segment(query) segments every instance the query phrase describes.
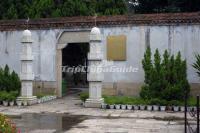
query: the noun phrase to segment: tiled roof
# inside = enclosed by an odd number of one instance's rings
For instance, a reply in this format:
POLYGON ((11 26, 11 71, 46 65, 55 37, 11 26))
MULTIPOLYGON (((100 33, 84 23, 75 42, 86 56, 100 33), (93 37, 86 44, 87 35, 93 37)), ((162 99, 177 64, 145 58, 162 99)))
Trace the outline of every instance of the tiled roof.
MULTIPOLYGON (((200 24, 200 12, 196 12, 194 13, 173 13, 153 14, 136 14, 131 16, 129 15, 106 16, 101 16, 97 17, 96 24, 97 22, 97 26, 101 27, 103 26, 107 27, 114 26, 137 25, 166 25, 193 24, 200 24)), ((70 28, 68 29, 77 28, 89 28, 94 26, 95 24, 94 18, 91 16, 81 16, 79 17, 71 17, 53 18, 49 18, 30 20, 29 23, 29 29, 35 29, 66 28, 70 28)), ((25 19, 21 19, 19 20, 1 20, 0 23, 0 31, 15 30, 23 30, 27 28, 26 20, 25 19)))

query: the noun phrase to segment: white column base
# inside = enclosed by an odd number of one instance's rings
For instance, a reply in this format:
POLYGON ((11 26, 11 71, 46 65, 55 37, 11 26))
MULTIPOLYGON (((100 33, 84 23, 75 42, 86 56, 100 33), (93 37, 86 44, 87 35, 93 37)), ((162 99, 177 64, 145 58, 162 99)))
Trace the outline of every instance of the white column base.
POLYGON ((87 99, 85 103, 85 107, 90 108, 101 108, 101 106, 104 102, 104 99, 102 98, 100 99, 87 99))
POLYGON ((17 98, 17 101, 22 101, 20 102, 27 101, 28 105, 32 105, 37 103, 37 97, 35 96, 31 96, 27 97, 23 96, 21 96, 17 98))

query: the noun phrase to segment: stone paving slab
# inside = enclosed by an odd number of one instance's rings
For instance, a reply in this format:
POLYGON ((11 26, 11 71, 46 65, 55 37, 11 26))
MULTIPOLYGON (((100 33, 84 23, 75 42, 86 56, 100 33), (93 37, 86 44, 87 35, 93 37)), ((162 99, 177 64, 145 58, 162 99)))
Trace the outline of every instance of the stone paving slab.
POLYGON ((184 114, 183 112, 179 112, 175 113, 147 111, 121 110, 110 109, 104 110, 106 109, 88 108, 84 108, 80 105, 81 103, 81 101, 76 98, 72 97, 69 96, 62 99, 59 99, 45 103, 30 106, 22 107, 18 107, 16 106, 12 107, 8 107, 0 106, 0 113, 13 116, 25 114, 23 113, 69 113, 75 115, 84 115, 95 116, 114 117, 120 117, 125 118, 123 117, 132 118, 152 118, 163 119, 167 118, 182 119, 184 118, 184 114))
MULTIPOLYGON (((80 115, 81 116, 89 116, 89 118, 71 127, 66 133, 173 133, 171 132, 178 133, 182 133, 184 128, 183 127, 184 112, 171 113, 167 112, 140 111, 128 110, 103 109, 91 108, 83 108, 81 105, 81 101, 76 98, 68 96, 62 99, 59 99, 45 103, 24 107, 6 107, 0 106, 0 113, 5 114, 14 118, 22 115, 25 113, 36 113, 41 114, 46 113, 67 114, 76 116, 80 115)), ((54 133, 56 130, 34 130, 29 133, 54 133)), ((191 117, 188 118, 192 120, 191 117)))

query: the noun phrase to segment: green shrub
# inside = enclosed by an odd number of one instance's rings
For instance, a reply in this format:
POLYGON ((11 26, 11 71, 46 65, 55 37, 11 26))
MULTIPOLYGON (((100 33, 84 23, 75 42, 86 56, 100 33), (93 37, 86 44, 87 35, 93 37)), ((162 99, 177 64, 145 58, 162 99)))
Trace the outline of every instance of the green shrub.
POLYGON ((89 93, 83 92, 81 93, 80 94, 80 98, 84 103, 89 97, 89 93))
POLYGON ((171 100, 173 101, 169 101, 168 105, 171 106, 177 106, 181 105, 181 102, 176 100, 171 100))
POLYGON ((140 94, 140 96, 144 99, 148 100, 153 99, 162 99, 170 101, 174 100, 183 101, 185 93, 189 94, 190 90, 189 88, 190 88, 187 78, 187 74, 186 70, 187 70, 186 64, 186 60, 182 60, 180 52, 179 51, 175 59, 173 55, 171 56, 170 56, 167 50, 164 52, 162 60, 159 52, 157 48, 154 55, 154 61, 151 60, 151 51, 150 47, 148 47, 144 55, 144 59, 142 61, 143 68, 145 73, 145 84, 142 88, 140 94))
POLYGON ((3 101, 15 101, 18 95, 19 94, 15 91, 10 92, 2 91, 0 93, 0 100, 3 101))
POLYGON ((145 105, 146 103, 146 101, 140 98, 133 97, 121 96, 104 96, 104 102, 108 104, 122 104, 127 105, 125 104, 130 105, 145 105))
POLYGON ((167 106, 168 104, 168 102, 166 100, 162 99, 161 98, 159 104, 160 102, 160 106, 167 106))
POLYGON ((15 101, 16 99, 16 97, 14 95, 10 94, 8 94, 7 99, 7 101, 15 101))
POLYGON ((5 116, 1 114, 0 115, 0 133, 17 133, 17 129, 15 124, 13 124, 13 122, 5 116))
POLYGON ((46 94, 40 93, 39 92, 36 96, 38 97, 36 98, 41 98, 45 96, 46 96, 46 94))
POLYGON ((6 92, 16 91, 18 94, 19 95, 21 87, 21 83, 19 77, 14 71, 11 73, 10 74, 10 70, 7 64, 4 69, 0 68, 0 91, 8 91, 6 92))
POLYGON ((2 91, 1 93, 1 97, 2 101, 8 101, 9 94, 5 91, 2 91))
POLYGON ((188 103, 186 103, 190 106, 196 106, 197 102, 197 101, 196 97, 191 97, 188 99, 188 103))
POLYGON ((154 98, 156 99, 151 99, 149 102, 150 105, 161 105, 162 104, 160 99, 154 98))
POLYGON ((111 104, 109 105, 116 104, 116 100, 117 102, 116 98, 118 97, 112 96, 104 96, 104 102, 107 104, 111 104))
POLYGON ((142 97, 144 99, 151 99, 151 95, 150 92, 151 94, 150 89, 148 85, 143 85, 145 86, 142 86, 140 93, 140 97, 142 97))

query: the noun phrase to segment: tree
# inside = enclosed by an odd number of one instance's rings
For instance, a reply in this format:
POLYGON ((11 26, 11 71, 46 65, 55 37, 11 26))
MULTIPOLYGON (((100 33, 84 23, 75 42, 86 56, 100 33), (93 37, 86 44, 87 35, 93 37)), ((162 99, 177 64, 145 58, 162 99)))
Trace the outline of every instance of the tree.
POLYGON ((175 59, 173 55, 170 56, 167 50, 164 52, 162 61, 158 50, 157 48, 154 55, 154 61, 155 62, 151 63, 150 48, 147 48, 147 49, 144 55, 144 59, 142 61, 143 66, 145 74, 145 84, 142 88, 141 93, 140 91, 140 96, 145 99, 150 99, 157 98, 166 100, 170 101, 175 100, 179 100, 179 101, 183 100, 183 98, 185 94, 189 94, 190 90, 189 88, 190 88, 187 78, 187 71, 186 60, 182 60, 181 58, 181 54, 179 51, 175 59))

